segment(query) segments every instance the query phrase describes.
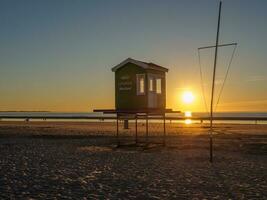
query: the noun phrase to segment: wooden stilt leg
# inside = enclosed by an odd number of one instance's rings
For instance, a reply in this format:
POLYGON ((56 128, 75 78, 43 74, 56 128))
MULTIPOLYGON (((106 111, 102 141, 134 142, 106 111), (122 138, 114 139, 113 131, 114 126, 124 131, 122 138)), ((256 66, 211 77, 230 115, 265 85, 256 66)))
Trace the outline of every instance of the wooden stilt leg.
POLYGON ((117 114, 116 125, 117 123, 117 134, 116 132, 117 143, 118 147, 120 145, 119 136, 119 114, 117 114))
POLYGON ((146 143, 148 146, 148 113, 146 113, 146 143))
POLYGON ((166 126, 165 113, 163 115, 163 124, 164 134, 163 145, 166 146, 166 126))
POLYGON ((135 120, 135 142, 137 145, 138 141, 138 137, 137 139, 138 135, 138 131, 137 129, 138 127, 138 122, 137 115, 136 113, 135 120))

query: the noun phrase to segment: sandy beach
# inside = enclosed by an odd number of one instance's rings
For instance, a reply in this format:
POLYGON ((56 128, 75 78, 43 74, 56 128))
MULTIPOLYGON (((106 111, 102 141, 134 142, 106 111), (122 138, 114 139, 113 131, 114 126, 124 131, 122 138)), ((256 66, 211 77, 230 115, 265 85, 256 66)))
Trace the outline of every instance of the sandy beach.
MULTIPOLYGON (((150 145, 139 145, 138 147, 127 145, 116 149, 115 123, 99 122, 10 122, 1 121, 0 126, 0 199, 7 199, 136 199, 267 199, 267 125, 242 125, 224 124, 216 125, 216 133, 214 137, 214 163, 210 164, 208 160, 209 156, 208 130, 207 125, 195 124, 188 125, 171 123, 167 123, 167 144, 165 148, 155 143, 162 140, 162 124, 150 124, 150 135, 149 139, 150 145)), ((130 130, 123 130, 121 122, 120 127, 121 141, 134 141, 134 125, 130 123, 130 130)), ((140 122, 139 127, 139 141, 143 140, 144 128, 140 122)))

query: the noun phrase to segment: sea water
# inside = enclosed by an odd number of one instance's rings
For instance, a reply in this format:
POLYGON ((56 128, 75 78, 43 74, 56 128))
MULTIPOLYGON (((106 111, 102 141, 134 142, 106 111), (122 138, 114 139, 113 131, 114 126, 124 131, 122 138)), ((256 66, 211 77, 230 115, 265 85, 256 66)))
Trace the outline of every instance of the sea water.
MULTIPOLYGON (((42 120, 51 121, 98 121, 104 116, 115 117, 115 114, 105 114, 97 112, 0 112, 0 120, 5 121, 24 121, 28 116, 28 118, 35 117, 42 117, 42 119, 31 119, 31 121, 44 121, 42 120), (45 119, 48 117, 67 117, 70 119, 45 119), (9 119, 4 117, 24 117, 26 118, 16 119, 9 119), (86 117, 91 117, 95 119, 75 119, 75 117, 79 117, 81 118, 86 117)), ((214 113, 214 117, 256 117, 254 118, 263 117, 267 117, 267 112, 216 112, 218 113, 214 113)), ((256 124, 254 123, 263 124, 267 124, 267 121, 261 121, 257 120, 257 122, 254 120, 249 121, 235 120, 217 120, 219 121, 215 121, 215 123, 227 123, 250 124, 256 124)), ((210 113, 198 112, 192 112, 191 115, 193 117, 208 117, 210 113)), ((184 117, 186 113, 174 113, 172 114, 166 114, 167 118, 168 116, 175 117, 184 117)), ((185 122, 183 120, 171 120, 175 123, 185 122)), ((197 120, 196 121, 192 120, 192 123, 198 123, 201 121, 197 120)), ((104 120, 107 121, 115 121, 113 120, 104 120)), ((190 117, 187 118, 190 119, 190 117)))

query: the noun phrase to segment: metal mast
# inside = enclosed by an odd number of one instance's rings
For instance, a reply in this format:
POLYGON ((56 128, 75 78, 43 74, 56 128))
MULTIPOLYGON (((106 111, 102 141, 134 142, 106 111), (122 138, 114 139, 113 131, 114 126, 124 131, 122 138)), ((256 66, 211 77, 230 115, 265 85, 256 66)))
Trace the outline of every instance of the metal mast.
POLYGON ((222 3, 220 0, 219 9, 218 21, 217 28, 216 42, 215 49, 214 66, 213 72, 212 87, 211 96, 210 113, 210 162, 213 162, 213 136, 212 138, 213 130, 213 104, 215 88, 215 78, 216 74, 217 60, 218 49, 219 37, 220 25, 221 11, 221 7, 222 3))

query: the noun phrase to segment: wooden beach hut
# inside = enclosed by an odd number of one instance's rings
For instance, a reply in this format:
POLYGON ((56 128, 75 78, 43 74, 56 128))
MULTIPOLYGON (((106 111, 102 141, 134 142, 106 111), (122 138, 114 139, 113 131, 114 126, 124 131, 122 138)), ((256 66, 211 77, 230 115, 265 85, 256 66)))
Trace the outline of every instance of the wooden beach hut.
POLYGON ((112 70, 115 74, 115 106, 116 110, 132 110, 161 109, 165 109, 166 105, 166 72, 168 72, 168 69, 153 63, 150 63, 136 60, 129 58, 119 64, 113 67, 112 70))
POLYGON ((113 67, 112 70, 115 74, 115 109, 95 109, 94 112, 102 112, 105 114, 116 114, 117 119, 116 122, 116 131, 118 146, 120 145, 119 128, 119 121, 124 120, 124 129, 128 129, 128 120, 135 120, 135 142, 137 145, 138 127, 137 120, 145 120, 146 128, 146 142, 148 145, 148 137, 149 131, 148 122, 151 117, 157 117, 163 120, 163 144, 165 145, 166 128, 165 125, 165 113, 179 113, 179 111, 172 111, 172 109, 166 109, 166 74, 169 70, 166 68, 150 62, 145 62, 129 58, 119 64, 113 67))

